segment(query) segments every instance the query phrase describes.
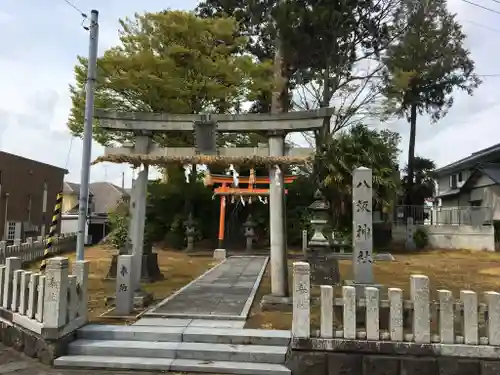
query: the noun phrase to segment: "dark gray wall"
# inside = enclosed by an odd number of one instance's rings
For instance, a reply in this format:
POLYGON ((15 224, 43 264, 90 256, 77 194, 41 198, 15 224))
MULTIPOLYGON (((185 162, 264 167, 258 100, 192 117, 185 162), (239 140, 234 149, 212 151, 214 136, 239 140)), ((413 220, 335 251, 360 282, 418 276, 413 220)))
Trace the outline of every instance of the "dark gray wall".
POLYGON ((292 375, 500 375, 500 359, 496 361, 473 358, 445 357, 398 355, 391 355, 330 352, 312 351, 292 350, 287 361, 287 365, 292 371, 292 375))

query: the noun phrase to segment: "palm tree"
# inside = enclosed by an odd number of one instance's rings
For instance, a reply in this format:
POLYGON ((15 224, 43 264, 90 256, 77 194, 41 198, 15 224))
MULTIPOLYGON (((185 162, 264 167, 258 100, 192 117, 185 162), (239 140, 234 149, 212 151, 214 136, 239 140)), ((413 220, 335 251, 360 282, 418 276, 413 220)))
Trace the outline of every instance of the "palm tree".
POLYGON ((352 222, 352 173, 354 169, 361 166, 371 168, 373 173, 374 207, 383 208, 392 203, 395 198, 399 183, 399 174, 395 177, 397 169, 399 152, 398 147, 400 139, 399 134, 385 130, 380 131, 368 129, 365 125, 357 125, 346 131, 337 132, 326 146, 324 152, 320 157, 320 162, 322 169, 324 192, 326 198, 330 201, 333 221, 332 226, 337 230, 349 230, 352 222))
MULTIPOLYGON (((435 172, 436 166, 435 162, 427 158, 415 156, 413 167, 414 171, 414 177, 411 186, 412 186, 411 195, 412 195, 411 200, 414 206, 423 206, 426 198, 430 198, 434 196, 436 186, 435 185, 435 172)), ((404 169, 403 183, 406 187, 408 183, 408 164, 404 169)))

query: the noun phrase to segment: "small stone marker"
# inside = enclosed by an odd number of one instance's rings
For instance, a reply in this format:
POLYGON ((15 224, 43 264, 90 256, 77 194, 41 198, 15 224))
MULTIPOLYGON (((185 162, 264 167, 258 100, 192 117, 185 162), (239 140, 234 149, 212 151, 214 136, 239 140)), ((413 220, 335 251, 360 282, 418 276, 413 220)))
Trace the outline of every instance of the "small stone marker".
POLYGON ((132 279, 131 275, 133 255, 119 255, 117 265, 116 290, 116 301, 115 314, 123 316, 129 315, 133 310, 133 295, 134 291, 132 285, 132 279))
POLYGON ((370 284, 374 282, 373 269, 373 248, 372 201, 373 197, 372 180, 372 169, 361 167, 354 170, 353 175, 353 267, 354 281, 357 283, 363 283, 370 284))
POLYGON ((412 217, 408 217, 407 219, 406 232, 406 239, 405 248, 409 250, 414 250, 416 247, 413 237, 415 230, 414 221, 412 217))
POLYGON ((303 230, 302 233, 302 248, 304 255, 306 255, 308 246, 308 232, 307 230, 303 230))

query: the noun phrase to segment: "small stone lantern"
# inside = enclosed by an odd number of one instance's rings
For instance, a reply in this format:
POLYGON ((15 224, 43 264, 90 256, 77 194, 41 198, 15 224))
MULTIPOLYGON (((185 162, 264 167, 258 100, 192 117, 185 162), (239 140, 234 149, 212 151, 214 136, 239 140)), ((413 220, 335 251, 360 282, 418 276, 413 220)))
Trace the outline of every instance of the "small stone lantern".
POLYGON ((185 231, 187 242, 187 246, 185 250, 189 252, 194 250, 194 246, 196 229, 196 223, 191 214, 190 213, 188 218, 184 223, 185 231))
POLYGON ((317 190, 314 196, 314 201, 309 207, 309 209, 312 213, 313 218, 310 222, 314 232, 311 238, 308 243, 308 247, 312 250, 321 251, 321 250, 329 247, 329 241, 323 233, 323 231, 327 223, 326 214, 330 207, 328 202, 324 198, 320 190, 317 190))
POLYGON ((249 214, 244 224, 243 222, 244 231, 244 235, 246 238, 246 251, 248 252, 252 251, 253 247, 253 242, 256 236, 255 231, 256 224, 254 220, 253 219, 251 214, 249 214))
POLYGON ((309 207, 313 218, 310 222, 314 232, 308 243, 308 250, 306 258, 311 268, 311 283, 314 285, 337 285, 340 281, 340 274, 339 270, 338 259, 333 252, 329 239, 322 233, 327 223, 327 213, 330 208, 328 201, 326 201, 320 190, 317 190, 314 196, 314 201, 309 207))

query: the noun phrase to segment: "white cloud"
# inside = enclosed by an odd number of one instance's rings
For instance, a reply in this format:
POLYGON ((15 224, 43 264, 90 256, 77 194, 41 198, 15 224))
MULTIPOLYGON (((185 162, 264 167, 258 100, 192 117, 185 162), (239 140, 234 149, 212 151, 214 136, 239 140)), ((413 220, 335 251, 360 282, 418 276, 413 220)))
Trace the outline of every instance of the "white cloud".
MULTIPOLYGON (((4 34, 11 36, 3 41, 0 69, 3 73, 0 89, 0 149, 69 169, 68 181, 79 181, 81 162, 82 141, 78 139, 74 140, 68 157, 71 140, 66 128, 66 123, 70 106, 68 86, 73 80, 73 69, 77 55, 88 55, 88 34, 81 26, 82 17, 62 0, 49 0, 43 3, 35 0, 18 0, 14 2, 3 2, 0 6, 0 24, 4 34)), ((500 78, 491 77, 470 97, 464 94, 457 94, 455 104, 446 118, 434 125, 425 116, 418 119, 417 154, 435 159, 441 166, 492 144, 500 142, 500 134, 495 128, 500 109, 497 105, 497 88, 500 78)), ((466 43, 476 61, 478 74, 500 73, 500 69, 495 62, 500 55, 500 34, 476 24, 495 29, 500 16, 469 5, 459 0, 450 0, 450 9, 458 14, 468 36, 466 43)), ((118 41, 118 18, 122 18, 144 10, 157 11, 168 7, 163 0, 143 0, 137 8, 137 2, 129 0, 111 0, 104 2, 97 0, 75 1, 75 5, 88 13, 95 6, 100 12, 100 54, 118 41)), ((122 172, 126 172, 127 185, 130 185, 131 171, 126 166, 108 165, 92 166, 91 181, 108 180, 121 185, 122 172)), ((402 161, 406 157, 408 126, 403 120, 388 125, 401 132, 404 138, 402 161)), ((183 1, 174 0, 167 5, 173 9, 192 9, 196 4, 195 0, 183 1)), ((93 158, 103 153, 103 148, 93 143, 93 158)), ((490 3, 490 7, 494 8, 496 4, 490 3)))

